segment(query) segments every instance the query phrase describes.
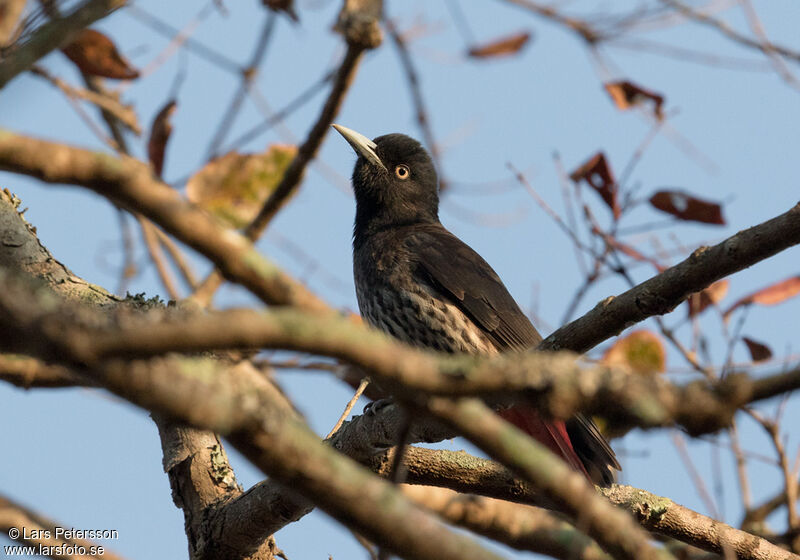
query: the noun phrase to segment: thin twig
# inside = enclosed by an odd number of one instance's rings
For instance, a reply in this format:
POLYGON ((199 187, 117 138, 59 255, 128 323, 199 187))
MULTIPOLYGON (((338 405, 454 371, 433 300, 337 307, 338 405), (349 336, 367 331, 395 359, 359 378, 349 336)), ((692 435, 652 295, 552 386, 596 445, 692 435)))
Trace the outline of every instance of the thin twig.
MULTIPOLYGON (((242 69, 238 63, 219 52, 212 49, 203 43, 187 36, 180 45, 219 68, 238 75, 242 69)), ((166 23, 150 13, 141 8, 140 2, 129 6, 124 12, 146 25, 156 32, 170 40, 172 40, 181 35, 181 30, 166 23)))
POLYGON ((737 424, 734 418, 728 433, 731 444, 731 449, 735 459, 737 473, 737 477, 739 484, 743 507, 745 511, 750 511, 752 506, 752 499, 747 468, 747 458, 743 452, 740 444, 737 424))
MULTIPOLYGON (((776 71, 786 83, 795 89, 800 91, 800 83, 789 67, 779 55, 772 50, 768 50, 766 54, 776 71)), ((742 0, 740 4, 745 13, 749 25, 754 34, 760 39, 763 44, 769 44, 769 40, 759 17, 750 0, 742 0)))
POLYGON ((131 226, 128 221, 129 214, 123 209, 118 207, 117 210, 121 236, 121 242, 123 253, 123 264, 117 291, 118 294, 124 294, 127 290, 128 285, 131 279, 136 275, 137 269, 135 258, 135 244, 131 226))
POLYGON ((692 481, 699 496, 708 509, 711 516, 716 519, 720 519, 718 508, 715 504, 713 499, 707 489, 704 481, 697 470, 688 452, 684 437, 681 433, 672 430, 672 440, 685 467, 692 481))
POLYGON ((114 115, 123 124, 137 135, 141 134, 141 128, 138 122, 136 113, 130 105, 124 105, 117 99, 111 95, 96 92, 86 89, 73 87, 64 81, 52 75, 43 67, 36 65, 31 68, 31 73, 48 81, 63 92, 64 94, 73 99, 82 99, 114 115))
POLYGON ((157 226, 142 216, 136 214, 136 218, 141 228, 146 247, 151 259, 155 266, 162 283, 170 298, 177 301, 181 296, 176 287, 174 279, 167 265, 163 251, 156 232, 157 226))
MULTIPOLYGON (((317 119, 303 144, 298 149, 297 154, 290 164, 281 180, 264 204, 256 217, 244 229, 244 234, 249 240, 254 241, 259 238, 267 226, 284 204, 299 187, 308 164, 315 156, 336 115, 353 80, 364 51, 363 47, 350 44, 338 70, 330 93, 317 119)), ((203 306, 208 306, 214 294, 222 282, 222 276, 216 268, 201 284, 192 296, 193 300, 203 306)))
POLYGON ((718 31, 729 39, 744 46, 758 50, 768 56, 771 54, 778 54, 797 62, 800 62, 800 52, 794 51, 786 47, 767 41, 756 40, 741 34, 722 21, 707 14, 700 12, 685 4, 676 0, 659 0, 672 7, 696 23, 708 26, 718 31))
POLYGON ((444 191, 448 184, 443 177, 444 173, 439 146, 434 137, 428 112, 421 91, 419 75, 415 67, 405 40, 398 31, 393 21, 387 19, 384 24, 396 48, 405 73, 415 113, 416 120, 440 177, 440 190, 444 191))
POLYGON ((744 409, 768 434, 778 457, 778 463, 784 478, 785 502, 787 509, 787 520, 789 533, 796 532, 792 541, 792 548, 795 549, 800 543, 800 523, 800 518, 797 511, 798 489, 797 480, 791 469, 783 441, 781 440, 778 420, 769 420, 750 407, 744 409))
POLYGON ((212 2, 201 8, 197 15, 172 37, 167 46, 154 57, 156 58, 140 69, 140 77, 146 77, 152 73, 161 66, 179 49, 190 39, 191 35, 214 9, 214 3, 212 2))
POLYGON ((263 61, 269 41, 273 34, 277 17, 275 12, 271 10, 266 10, 266 18, 252 55, 241 74, 241 81, 228 106, 221 118, 216 131, 213 135, 206 153, 206 162, 219 155, 219 148, 233 125, 240 110, 247 94, 248 86, 255 78, 259 67, 263 61))
POLYGON ((364 392, 369 383, 369 379, 365 377, 361 381, 356 391, 353 396, 347 404, 343 412, 332 429, 324 439, 329 439, 337 432, 349 415, 353 408, 364 392))
POLYGON ((197 288, 197 279, 195 274, 182 251, 170 236, 163 232, 159 227, 155 226, 155 232, 161 245, 164 247, 181 274, 188 286, 193 290, 197 288))

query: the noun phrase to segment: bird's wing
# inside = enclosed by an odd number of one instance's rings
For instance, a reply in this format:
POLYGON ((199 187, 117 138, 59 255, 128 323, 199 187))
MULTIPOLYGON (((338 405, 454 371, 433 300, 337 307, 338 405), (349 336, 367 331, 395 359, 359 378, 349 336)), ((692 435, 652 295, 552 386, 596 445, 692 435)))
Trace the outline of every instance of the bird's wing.
MULTIPOLYGON (((418 265, 430 282, 472 319, 493 341, 498 349, 526 350, 535 347, 542 339, 527 317, 518 306, 496 273, 481 256, 439 224, 421 227, 417 226, 405 241, 418 265)), ((550 433, 550 438, 560 445, 568 445, 568 450, 561 449, 560 454, 573 465, 573 454, 578 453, 574 459, 586 466, 584 470, 595 483, 607 486, 614 482, 616 470, 621 469, 613 451, 591 418, 578 414, 567 422, 565 432, 563 423, 543 423, 535 413, 531 415, 517 407, 504 411, 511 421, 541 441, 538 432, 530 430, 531 418, 549 429, 554 426, 562 431, 550 433), (514 418, 524 416, 524 422, 514 418)))
POLYGON ((449 298, 485 332, 500 350, 508 349, 525 350, 533 347, 543 339, 516 303, 498 276, 485 260, 467 245, 440 225, 436 224, 422 227, 417 226, 405 241, 421 271, 442 294, 449 298))

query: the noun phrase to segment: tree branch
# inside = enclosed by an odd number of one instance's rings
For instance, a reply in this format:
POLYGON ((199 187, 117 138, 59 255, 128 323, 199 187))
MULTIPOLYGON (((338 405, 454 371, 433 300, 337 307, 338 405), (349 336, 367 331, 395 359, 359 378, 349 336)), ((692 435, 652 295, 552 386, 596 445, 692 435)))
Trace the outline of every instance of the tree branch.
POLYGON ((2 354, 0 358, 0 379, 18 387, 27 389, 32 388, 63 388, 81 386, 91 386, 87 381, 76 375, 68 368, 60 365, 51 365, 27 356, 2 354))
POLYGON ((86 0, 70 14, 63 17, 52 19, 41 26, 34 32, 28 40, 12 50, 10 54, 5 57, 0 65, 0 90, 19 74, 29 69, 40 59, 52 51, 68 43, 74 36, 78 32, 122 6, 126 5, 126 0, 86 0))
POLYGON ((135 317, 120 325, 94 317, 80 319, 81 313, 68 306, 43 310, 17 304, 24 299, 9 292, 0 295, 0 324, 15 326, 22 339, 15 343, 13 336, 0 343, 4 351, 29 353, 50 361, 68 355, 83 363, 94 363, 111 358, 142 358, 174 352, 197 352, 215 349, 281 349, 307 352, 338 358, 369 372, 382 388, 410 404, 419 401, 420 395, 456 397, 479 396, 504 405, 524 399, 554 417, 566 419, 578 412, 603 415, 616 428, 682 426, 694 435, 713 432, 727 425, 741 406, 800 388, 798 369, 755 380, 744 374, 732 374, 720 380, 698 380, 680 387, 659 376, 642 376, 614 366, 581 364, 575 355, 567 352, 551 353, 533 352, 492 356, 457 356, 421 351, 341 316, 310 314, 288 308, 262 312, 240 309, 198 315, 184 312, 135 317), (61 324, 60 328, 42 329, 45 324, 61 324))
POLYGON ((612 296, 602 301, 584 316, 560 328, 545 339, 539 346, 538 350, 551 350, 568 349, 579 353, 583 353, 632 325, 654 315, 662 315, 671 311, 693 293, 699 292, 714 282, 751 266, 784 250, 800 243, 800 202, 787 212, 751 228, 742 231, 712 247, 699 247, 687 259, 616 297, 612 296))
POLYGON ((423 507, 438 514, 444 520, 520 550, 526 550, 565 560, 611 560, 612 556, 606 555, 598 545, 574 527, 546 510, 495 499, 462 494, 444 488, 404 485, 402 489, 404 494, 423 507))
MULTIPOLYGON (((733 549, 738 559, 785 560, 800 558, 765 540, 693 511, 666 498, 630 486, 617 485, 599 491, 615 505, 628 511, 649 531, 675 539, 710 552, 724 553, 725 549, 733 549)), ((528 504, 542 505, 542 495, 537 489, 515 477, 507 468, 496 462, 459 452, 418 448, 408 448, 405 458, 409 483, 449 488, 457 491, 528 504), (433 478, 430 473, 438 473, 433 478)), ((374 458, 373 467, 381 473, 381 465, 390 462, 386 456, 374 458)))
MULTIPOLYGON (((157 423, 162 437, 165 470, 170 480, 174 501, 184 514, 191 557, 196 559, 221 557, 254 560, 272 560, 277 552, 274 540, 257 527, 248 531, 240 516, 225 516, 220 520, 217 514, 223 512, 228 504, 237 503, 242 495, 218 438, 214 434, 174 425, 160 419, 157 423), (237 530, 224 533, 225 539, 215 537, 235 522, 237 530)), ((114 310, 120 316, 130 313, 136 304, 148 307, 149 302, 135 300, 130 304, 75 276, 40 244, 33 227, 28 224, 18 209, 21 202, 7 191, 0 192, 0 229, 3 233, 0 245, 0 270, 11 270, 23 275, 35 285, 44 284, 48 293, 55 292, 69 301, 89 302, 95 310, 114 310)), ((84 369, 45 364, 28 356, 0 356, 0 378, 23 387, 98 386, 97 382, 86 376, 84 369)), ((251 376, 251 382, 278 393, 262 374, 243 363, 227 368, 235 368, 238 376, 251 376)))
MULTIPOLYGON (((279 183, 264 203, 256 216, 244 229, 244 236, 253 241, 257 240, 280 210, 299 188, 308 164, 313 160, 341 107, 353 81, 364 52, 378 47, 382 40, 378 21, 382 0, 374 0, 355 7, 352 14, 348 14, 346 1, 343 10, 348 16, 340 15, 338 28, 342 33, 347 43, 347 50, 334 78, 331 90, 316 120, 303 143, 299 147, 297 153, 284 173, 279 183), (369 3, 378 5, 378 13, 369 13, 369 3)), ((219 271, 215 270, 206 278, 193 296, 195 300, 203 306, 207 306, 221 282, 219 271)))
POLYGON ((271 304, 289 304, 316 311, 330 311, 329 307, 303 286, 292 279, 259 253, 250 241, 241 235, 224 227, 203 211, 186 200, 177 192, 156 178, 147 164, 125 156, 117 157, 57 143, 34 139, 0 130, 0 169, 29 175, 50 183, 65 183, 87 187, 132 212, 139 212, 212 260, 228 278, 243 285, 264 301, 271 304))

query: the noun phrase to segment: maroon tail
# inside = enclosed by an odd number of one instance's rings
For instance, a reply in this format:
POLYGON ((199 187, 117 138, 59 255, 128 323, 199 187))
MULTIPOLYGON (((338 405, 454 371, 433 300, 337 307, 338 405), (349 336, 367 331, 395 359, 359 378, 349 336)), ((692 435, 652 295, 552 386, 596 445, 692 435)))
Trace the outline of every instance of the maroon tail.
POLYGON ((574 449, 564 421, 544 421, 536 409, 522 405, 516 405, 509 408, 498 411, 500 416, 526 433, 547 447, 555 454, 560 457, 575 470, 585 475, 591 483, 592 479, 574 449))

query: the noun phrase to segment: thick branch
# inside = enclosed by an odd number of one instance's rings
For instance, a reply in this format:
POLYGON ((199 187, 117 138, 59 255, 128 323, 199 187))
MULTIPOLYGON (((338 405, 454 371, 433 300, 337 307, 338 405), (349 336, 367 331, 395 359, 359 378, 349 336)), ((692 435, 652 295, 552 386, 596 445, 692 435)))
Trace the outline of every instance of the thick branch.
MULTIPOLYGON (((292 414, 276 407, 274 395, 256 391, 253 383, 243 376, 233 375, 229 369, 216 374, 210 382, 193 370, 169 374, 170 358, 150 363, 115 361, 87 350, 93 337, 110 328, 111 313, 98 314, 85 306, 66 311, 66 324, 52 314, 36 312, 41 297, 7 274, 4 293, 0 297, 0 325, 12 333, 6 343, 22 345, 29 352, 41 351, 87 367, 87 374, 131 402, 196 426, 224 434, 259 467, 350 526, 396 551, 419 557, 465 557, 467 548, 476 546, 465 539, 437 537, 442 546, 432 548, 427 543, 434 535, 419 534, 421 525, 440 532, 425 515, 399 499, 393 486, 365 474, 349 459, 320 444, 319 439, 292 414), (79 336, 85 321, 100 328, 87 337, 79 336), (71 330, 70 341, 58 339, 67 323, 71 330), (207 400, 214 403, 212 407, 200 405, 207 400), (201 394, 211 390, 213 398, 201 394), (359 494, 366 495, 367 499, 358 501, 359 494)), ((501 419, 479 401, 473 399, 451 402, 432 398, 423 410, 445 422, 541 488, 543 494, 574 519, 581 519, 591 536, 608 551, 628 559, 661 557, 648 545, 647 536, 630 518, 614 510, 594 492, 583 477, 541 445, 501 419)), ((420 396, 407 398, 412 407, 420 396)), ((310 324, 326 323, 325 316, 310 324)), ((163 324, 163 312, 159 311, 159 324, 163 324)))
MULTIPOLYGON (((218 372, 213 360, 194 360, 183 358, 180 365, 173 358, 128 368, 119 363, 115 367, 121 368, 113 376, 117 390, 127 397, 126 391, 131 391, 141 399, 154 399, 180 403, 189 395, 204 402, 229 402, 235 394, 242 392, 251 396, 243 401, 249 405, 244 408, 235 403, 230 406, 192 408, 187 403, 187 420, 205 425, 210 422, 214 425, 230 429, 244 421, 241 415, 243 410, 261 409, 259 403, 252 400, 252 387, 248 389, 242 386, 242 376, 229 376, 228 367, 218 372), (199 382, 200 386, 184 385, 175 375, 184 372, 195 382, 199 382), (205 386, 200 382, 205 379, 214 381, 213 385, 205 386), (204 375, 198 376, 197 372, 205 371, 204 375), (132 389, 123 389, 129 385, 132 389)), ((499 497, 525 500, 529 495, 518 482, 506 472, 498 476, 472 461, 460 459, 440 463, 440 468, 431 468, 430 461, 424 467, 424 483, 448 485, 441 481, 450 481, 449 485, 460 484, 458 490, 488 493, 499 497), (480 480, 482 491, 470 486, 475 480, 480 480)), ((266 521, 272 520, 271 530, 308 512, 308 506, 300 504, 292 514, 286 510, 287 498, 276 491, 270 482, 251 491, 253 496, 266 497, 272 496, 271 501, 261 502, 262 507, 275 507, 276 511, 284 512, 284 517, 267 516, 266 521)), ((380 433, 393 423, 383 423, 379 421, 384 411, 391 412, 392 407, 387 407, 373 417, 373 425, 380 433)), ((353 433, 359 423, 363 426, 368 417, 361 417, 345 425, 343 431, 353 433)), ((412 481, 419 480, 421 470, 414 467, 409 460, 409 476, 412 481)), ((378 446, 391 445, 391 441, 373 446, 372 453, 378 446)), ((408 457, 413 459, 418 451, 409 451, 408 457)), ((23 303, 23 308, 30 309, 31 305, 23 303)), ((369 437, 363 434, 362 441, 368 441, 369 437)), ((245 502, 240 502, 238 506, 245 507, 245 502)), ((13 292, 13 286, 8 287, 13 292)))
MULTIPOLYGON (((214 261, 227 277, 244 285, 266 302, 274 304, 290 304, 317 311, 330 311, 323 302, 260 255, 244 237, 223 228, 168 187, 153 177, 148 166, 135 160, 115 158, 81 149, 0 132, 0 168, 37 177, 47 182, 84 185, 133 211, 139 211, 214 261)), ((627 327, 648 317, 670 311, 692 293, 699 291, 721 278, 750 266, 800 242, 800 203, 786 213, 737 234, 714 247, 697 249, 688 259, 615 298, 607 299, 585 316, 559 329, 540 345, 540 349, 566 349, 583 352, 627 327)))
POLYGON ((435 513, 447 521, 520 550, 526 550, 565 560, 612 560, 598 545, 574 527, 546 510, 495 499, 461 494, 448 489, 405 485, 402 491, 418 504, 435 513))
POLYGON ((0 68, 0 89, 19 74, 29 69, 40 59, 53 50, 59 48, 69 42, 77 32, 81 30, 126 4, 126 0, 87 0, 67 16, 50 20, 37 29, 28 40, 16 48, 1 61, 0 68))
POLYGON ((27 389, 32 388, 62 388, 91 385, 84 379, 74 374, 69 368, 59 365, 51 365, 27 356, 17 355, 0 354, 0 379, 8 382, 18 387, 27 389))
MULTIPOLYGON (((162 419, 158 424, 161 433, 164 453, 164 469, 169 477, 175 503, 184 513, 191 558, 235 558, 243 560, 272 560, 276 551, 274 540, 260 528, 245 523, 250 517, 221 514, 229 504, 251 503, 249 499, 243 498, 220 442, 214 434, 180 426, 170 425, 162 419), (232 525, 236 529, 226 532, 232 525)), ((126 303, 75 276, 40 244, 33 229, 18 210, 20 200, 3 190, 0 194, 0 231, 3 236, 0 245, 0 268, 15 271, 34 283, 42 282, 47 288, 68 300, 90 303, 94 310, 113 310, 121 316, 131 312, 132 305, 119 305, 126 303)), ((86 376, 83 368, 48 364, 26 356, 0 355, 0 378, 22 387, 98 386, 97 382, 86 376)), ((276 388, 261 374, 244 362, 228 369, 235 368, 237 377, 250 377, 252 383, 278 395, 276 388)), ((137 304, 148 304, 134 299, 137 304)))
POLYGON ((751 266, 784 250, 800 243, 800 202, 786 213, 743 231, 712 247, 699 247, 687 259, 618 296, 605 299, 584 316, 560 328, 545 339, 539 346, 540 350, 568 349, 579 353, 583 353, 625 329, 654 315, 662 315, 671 311, 693 293, 699 292, 714 282, 751 266))
POLYGON ((712 432, 729 424, 738 407, 800 388, 800 375, 794 370, 755 380, 743 374, 731 375, 717 382, 702 380, 678 387, 662 377, 643 376, 618 368, 601 365, 582 365, 573 354, 535 352, 484 357, 438 355, 411 348, 387 336, 338 316, 309 314, 289 309, 263 312, 236 310, 166 319, 160 311, 156 317, 127 322, 125 326, 107 326, 94 319, 84 328, 68 308, 46 312, 28 308, 13 310, 18 298, 0 294, 9 311, 0 314, 0 324, 17 325, 31 324, 32 330, 15 347, 11 337, 3 343, 6 351, 32 353, 49 360, 68 354, 85 363, 115 357, 144 357, 171 352, 191 352, 230 348, 269 348, 302 351, 334 357, 369 371, 382 387, 403 400, 416 401, 420 394, 447 396, 481 396, 495 402, 508 402, 523 398, 556 417, 568 418, 577 412, 598 413, 619 427, 652 427, 681 425, 694 434, 712 432), (43 323, 62 324, 42 331, 43 323), (52 345, 49 351, 40 342, 49 339, 52 345))
MULTIPOLYGON (((220 360, 172 356, 148 361, 112 360, 85 364, 87 376, 129 401, 161 415, 224 435, 249 459, 271 477, 320 507, 337 519, 396 553, 410 558, 451 559, 490 559, 498 557, 469 538, 450 531, 432 516, 414 505, 391 484, 376 477, 355 462, 327 446, 293 413, 286 410, 285 401, 277 399, 273 389, 266 390, 266 379, 258 386, 252 376, 242 376, 220 360)), ((54 305, 52 294, 45 290, 32 291, 29 284, 7 273, 3 278, 4 292, 22 297, 13 304, 4 299, 0 307, 4 316, 13 307, 18 310, 35 308, 43 303, 54 305)), ((83 306, 77 312, 104 322, 111 318, 111 313, 97 313, 83 306)), ((19 341, 29 335, 31 324, 20 323, 13 333, 13 339, 19 341)), ((69 349, 63 348, 62 359, 70 359, 69 349)))
POLYGON ((584 476, 574 470, 540 443, 502 419, 478 399, 460 399, 453 401, 440 398, 430 399, 424 411, 453 428, 488 454, 534 485, 544 497, 551 501, 574 522, 579 523, 586 533, 615 558, 635 560, 670 558, 670 554, 651 546, 647 533, 640 528, 629 515, 611 507, 609 503, 596 493, 584 476))
POLYGON ((317 311, 329 311, 328 306, 258 253, 253 244, 241 235, 224 227, 203 211, 180 196, 176 191, 157 179, 149 166, 133 158, 113 156, 57 143, 34 139, 0 130, 0 169, 30 175, 49 183, 64 183, 87 187, 108 198, 117 205, 146 216, 174 235, 212 260, 228 278, 242 284, 268 304, 289 304, 317 311))
MULTIPOLYGON (((789 560, 798 557, 764 539, 740 530, 693 511, 666 498, 629 486, 616 485, 610 488, 600 490, 604 496, 617 506, 629 511, 643 526, 654 533, 673 538, 710 552, 723 553, 725 549, 733 549, 740 560, 789 560)), ((453 489, 459 492, 476 494, 506 500, 537 505, 542 504, 542 494, 530 485, 517 479, 508 469, 496 462, 458 452, 417 448, 409 448, 405 460, 408 470, 408 483, 430 485, 453 489), (432 478, 431 472, 439 474, 432 478)), ((388 462, 387 457, 375 458, 376 464, 388 462)))

